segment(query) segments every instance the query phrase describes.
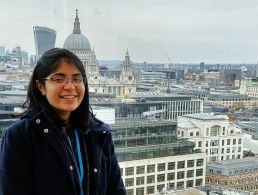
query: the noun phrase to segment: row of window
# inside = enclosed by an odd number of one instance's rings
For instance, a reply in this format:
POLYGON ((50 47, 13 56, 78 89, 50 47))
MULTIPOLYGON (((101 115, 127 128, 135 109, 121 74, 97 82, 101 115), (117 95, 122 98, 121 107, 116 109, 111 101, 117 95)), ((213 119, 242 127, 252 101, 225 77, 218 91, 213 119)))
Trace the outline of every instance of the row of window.
MULTIPOLYGON (((206 131, 206 136, 216 136, 220 135, 220 126, 215 126, 211 127, 211 128, 210 132, 208 127, 206 131), (219 129, 215 128, 218 127, 219 127, 219 129)), ((200 134, 198 130, 197 133, 196 131, 194 136, 194 132, 189 132, 189 136, 192 137, 196 136, 197 138, 200 134)), ((228 134, 233 134, 235 133, 235 129, 230 129, 232 130, 228 130, 227 133, 228 134)), ((224 126, 223 128, 222 135, 226 135, 226 131, 224 126)), ((181 131, 181 136, 184 137, 184 131, 181 131)), ((233 139, 233 143, 234 144, 236 144, 236 141, 234 141, 235 140, 237 139, 233 139)), ((178 135, 180 135, 180 131, 178 131, 178 135)))
POLYGON ((167 188, 164 183, 156 186, 157 187, 153 186, 147 186, 145 189, 144 187, 136 188, 135 192, 134 194, 134 189, 127 189, 127 195, 139 195, 152 194, 156 194, 156 192, 161 192, 166 188, 170 190, 177 189, 182 189, 186 187, 188 188, 196 186, 201 186, 203 182, 203 180, 201 179, 196 179, 194 182, 194 180, 183 181, 177 182, 176 183, 172 182, 167 183, 167 188), (195 185, 194 184, 195 181, 195 185))
MULTIPOLYGON (((198 159, 196 160, 179 161, 176 163, 177 162, 160 163, 156 165, 157 164, 153 164, 145 166, 145 165, 134 167, 129 167, 125 168, 125 176, 134 175, 135 170, 136 170, 136 174, 143 174, 147 172, 147 173, 160 172, 167 170, 175 170, 175 168, 180 169, 194 167, 198 167, 203 166, 204 162, 204 159, 198 159), (196 162, 196 165, 195 164, 196 162)), ((121 172, 123 175, 123 170, 121 167, 121 172)))
MULTIPOLYGON (((227 139, 227 145, 231 145, 232 142, 232 145, 236 145, 237 143, 237 139, 233 139, 232 141, 229 139, 227 139)), ((219 146, 219 140, 211 140, 210 142, 210 146, 219 146)), ((198 145, 199 148, 202 147, 202 143, 203 143, 202 141, 198 141, 197 145, 198 145)), ((242 141, 242 140, 240 137, 238 140, 238 144, 241 145, 242 141)), ((225 144, 225 140, 221 140, 221 145, 224 146, 225 144)), ((206 141, 206 147, 209 147, 209 141, 206 141)), ((239 147, 241 148, 240 145, 239 147)))
MULTIPOLYGON (((169 173, 167 173, 167 179, 165 174, 151 175, 144 177, 137 177, 136 180, 136 185, 144 185, 145 183, 149 184, 157 182, 171 181, 177 179, 191 178, 195 176, 198 177, 203 176, 204 172, 203 169, 197 169, 196 171, 192 170, 184 171, 180 171, 176 173, 175 172, 169 173)), ((126 178, 125 181, 125 186, 127 187, 134 186, 135 184, 135 179, 133 178, 126 178)))

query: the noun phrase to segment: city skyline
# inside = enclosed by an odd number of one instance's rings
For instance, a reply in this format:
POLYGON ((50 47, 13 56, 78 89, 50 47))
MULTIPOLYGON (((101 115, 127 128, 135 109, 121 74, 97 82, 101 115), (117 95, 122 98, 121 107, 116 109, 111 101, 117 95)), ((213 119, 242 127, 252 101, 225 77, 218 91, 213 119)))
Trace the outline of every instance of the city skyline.
POLYGON ((39 1, 27 0, 23 2, 15 0, 9 2, 2 2, 0 15, 2 19, 0 22, 0 45, 4 45, 7 49, 11 49, 16 46, 20 46, 31 54, 35 54, 35 48, 33 34, 33 26, 45 26, 53 29, 57 31, 57 36, 56 47, 62 47, 65 40, 72 32, 75 15, 75 9, 79 9, 79 15, 82 33, 88 38, 99 60, 111 60, 122 59, 128 47, 133 62, 157 62, 170 63, 168 56, 172 63, 197 63, 201 62, 210 63, 256 63, 258 56, 258 2, 254 0, 247 1, 235 0, 224 1, 220 0, 199 0, 195 1, 187 0, 178 1, 174 0, 170 0, 151 1, 143 0, 139 2, 135 0, 129 2, 112 0, 107 2, 100 0, 97 1, 89 0, 84 1, 80 0, 71 1, 63 0, 54 1, 54 0, 39 1))

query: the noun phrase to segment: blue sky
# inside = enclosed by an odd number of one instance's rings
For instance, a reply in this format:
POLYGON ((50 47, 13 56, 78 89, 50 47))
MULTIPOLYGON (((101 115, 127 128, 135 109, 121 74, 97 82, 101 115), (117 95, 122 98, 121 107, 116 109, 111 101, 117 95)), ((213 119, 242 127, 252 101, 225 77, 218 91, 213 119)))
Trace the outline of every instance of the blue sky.
POLYGON ((5 45, 9 50, 16 46, 20 46, 31 54, 35 53, 35 49, 32 28, 35 25, 51 27, 57 31, 57 46, 62 47, 66 37, 72 33, 73 25, 75 14, 75 8, 79 9, 79 15, 82 33, 88 38, 96 53, 97 58, 101 60, 106 59, 123 59, 127 48, 134 62, 163 62, 168 63, 167 54, 173 63, 198 63, 202 61, 206 63, 255 63, 258 59, 258 0, 252 0, 139 0, 43 0, 14 0, 10 1, 6 0, 0 0, 1 7, 0 16, 0 45, 5 45))

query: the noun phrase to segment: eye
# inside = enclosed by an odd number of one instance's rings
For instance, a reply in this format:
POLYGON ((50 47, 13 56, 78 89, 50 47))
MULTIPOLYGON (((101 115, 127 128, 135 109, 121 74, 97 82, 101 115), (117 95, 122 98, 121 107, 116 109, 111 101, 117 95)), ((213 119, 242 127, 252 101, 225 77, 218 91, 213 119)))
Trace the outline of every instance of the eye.
POLYGON ((78 83, 82 83, 83 79, 83 77, 79 76, 78 77, 74 77, 72 78, 73 82, 78 83))
POLYGON ((59 76, 53 76, 52 75, 51 80, 58 83, 62 83, 65 79, 65 77, 59 76))

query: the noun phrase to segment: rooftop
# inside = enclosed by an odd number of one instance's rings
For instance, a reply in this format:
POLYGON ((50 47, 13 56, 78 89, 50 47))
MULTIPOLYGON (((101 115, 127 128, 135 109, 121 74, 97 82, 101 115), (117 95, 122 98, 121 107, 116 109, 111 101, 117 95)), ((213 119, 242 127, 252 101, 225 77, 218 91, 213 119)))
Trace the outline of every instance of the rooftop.
POLYGON ((247 158, 240 159, 236 159, 220 161, 207 164, 207 171, 210 172, 212 171, 209 170, 214 170, 213 172, 222 175, 233 175, 243 173, 258 172, 258 158, 254 157, 245 157, 247 158))
POLYGON ((228 120, 229 118, 225 115, 215 115, 212 113, 194 113, 196 114, 192 114, 184 115, 183 117, 196 119, 201 120, 228 120))

